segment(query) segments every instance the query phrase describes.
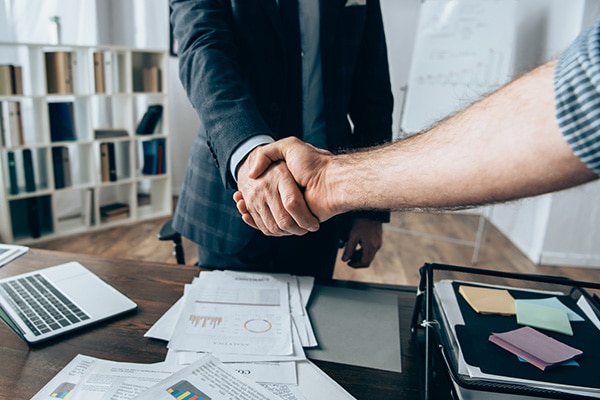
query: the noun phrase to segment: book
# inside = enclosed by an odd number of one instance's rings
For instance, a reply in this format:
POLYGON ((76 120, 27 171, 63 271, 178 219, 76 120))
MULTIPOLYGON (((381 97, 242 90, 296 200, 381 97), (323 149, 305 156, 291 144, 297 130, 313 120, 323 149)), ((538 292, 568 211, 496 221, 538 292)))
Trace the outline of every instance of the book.
POLYGON ((161 118, 163 109, 162 105, 157 105, 150 105, 145 113, 142 118, 136 129, 136 134, 153 134, 161 118))
POLYGON ((73 93, 72 64, 72 56, 70 52, 62 51, 57 51, 55 52, 46 52, 45 56, 47 92, 50 94, 68 94, 73 93))
POLYGON ((15 155, 13 151, 8 151, 7 156, 9 176, 9 192, 11 195, 15 195, 19 193, 19 189, 18 182, 16 164, 15 155))
POLYGON ((107 204, 100 207, 100 214, 102 222, 109 222, 117 220, 124 219, 128 218, 129 214, 129 205, 125 203, 117 202, 113 203, 107 204))
POLYGON ((100 148, 101 180, 102 182, 106 182, 110 181, 109 167, 108 150, 108 143, 102 143, 100 144, 100 148))
POLYGON ((155 175, 165 173, 165 139, 160 138, 142 142, 143 158, 142 174, 147 175, 155 175))
POLYGON ((125 203, 117 202, 113 202, 115 203, 110 203, 102 206, 100 207, 100 211, 101 215, 106 216, 110 216, 118 214, 125 213, 129 211, 129 205, 125 203))
POLYGON ((22 95, 23 93, 22 71, 22 67, 20 66, 14 65, 11 70, 12 86, 12 94, 17 95, 22 95))
POLYGON ((94 190, 90 188, 82 192, 82 223, 86 226, 91 226, 95 223, 94 219, 94 190))
POLYGON ((30 233, 33 238, 39 238, 41 235, 41 220, 39 199, 36 197, 31 197, 26 199, 28 211, 28 222, 30 233))
POLYGON ((0 95, 23 95, 22 72, 22 67, 17 65, 5 64, 0 66, 0 95))
POLYGON ((33 161, 32 152, 30 149, 23 149, 22 155, 23 159, 23 165, 25 180, 25 188, 26 192, 34 192, 36 189, 35 179, 34 172, 34 165, 33 161))
POLYGON ((106 92, 105 84, 104 61, 104 53, 99 51, 93 53, 94 74, 95 92, 101 94, 106 92))
POLYGON ((128 135, 128 131, 124 129, 114 128, 103 128, 99 129, 94 129, 94 136, 96 140, 117 137, 127 137, 128 135))
POLYGON ((112 141, 107 143, 108 157, 109 179, 111 181, 117 181, 117 177, 115 149, 115 145, 112 141))
POLYGON ((166 172, 165 157, 165 140, 163 139, 157 139, 157 159, 156 174, 163 174, 166 172))
POLYGON ((161 81, 162 77, 161 76, 161 71, 156 65, 151 67, 144 67, 142 70, 142 87, 144 92, 160 92, 162 84, 161 81))
POLYGON ((11 73, 9 65, 0 65, 0 95, 12 95, 12 90, 11 73))
POLYGON ((55 188, 59 189, 71 186, 71 170, 70 165, 69 152, 68 148, 64 146, 54 147, 52 149, 53 164, 54 174, 55 188))
POLYGON ((54 142, 65 141, 76 141, 75 120, 72 102, 53 102, 48 104, 50 127, 51 140, 54 142))
POLYGON ((109 52, 105 52, 103 55, 103 61, 104 65, 103 69, 104 79, 105 93, 111 94, 117 92, 119 88, 115 84, 115 80, 113 62, 113 53, 109 52))
POLYGON ((4 102, 0 102, 0 112, 2 115, 2 128, 1 130, 3 134, 4 142, 7 147, 13 147, 21 145, 24 143, 24 136, 20 103, 12 101, 6 101, 4 102))

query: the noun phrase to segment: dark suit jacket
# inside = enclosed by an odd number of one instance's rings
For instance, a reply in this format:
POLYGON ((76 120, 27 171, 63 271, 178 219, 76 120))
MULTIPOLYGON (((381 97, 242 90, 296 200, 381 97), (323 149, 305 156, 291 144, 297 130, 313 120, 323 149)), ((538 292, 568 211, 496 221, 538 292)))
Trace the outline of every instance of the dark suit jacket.
MULTIPOLYGON (((286 70, 282 29, 276 0, 171 0, 174 35, 178 42, 181 80, 191 102, 200 116, 201 128, 192 148, 174 219, 174 227, 186 237, 214 252, 234 253, 240 250, 256 232, 243 223, 232 199, 235 183, 229 172, 229 159, 239 144, 249 137, 258 134, 268 134, 276 140, 282 138, 279 127, 285 116, 282 110, 285 88, 286 70)), ((327 142, 331 151, 370 146, 389 141, 391 136, 393 98, 391 93, 386 47, 379 0, 367 0, 365 5, 346 7, 346 0, 320 0, 321 26, 320 39, 327 142)), ((372 218, 385 219, 387 214, 371 214, 372 218)))

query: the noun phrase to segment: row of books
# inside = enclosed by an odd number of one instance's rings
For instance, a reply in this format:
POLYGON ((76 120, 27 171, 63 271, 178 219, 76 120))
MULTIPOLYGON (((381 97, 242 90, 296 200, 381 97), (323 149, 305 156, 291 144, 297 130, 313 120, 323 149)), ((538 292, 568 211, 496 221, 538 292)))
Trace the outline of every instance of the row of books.
MULTIPOLYGON (((74 53, 67 51, 44 52, 47 94, 74 94, 74 81, 73 66, 76 62, 74 53)), ((111 52, 98 51, 93 53, 94 76, 95 92, 99 94, 120 92, 120 74, 117 55, 111 52)), ((23 73, 21 65, 7 64, 0 64, 0 95, 23 95, 23 73)), ((145 66, 136 71, 134 78, 134 91, 140 92, 159 93, 162 89, 162 70, 157 66, 145 66)))
MULTIPOLYGON (((48 105, 49 123, 51 139, 52 142, 75 141, 77 137, 74 108, 73 102, 50 102, 48 105)), ((17 101, 0 101, 0 146, 7 147, 16 147, 24 144, 24 138, 23 123, 21 111, 21 104, 17 101)), ((162 116, 162 105, 151 105, 146 112, 140 121, 136 129, 136 134, 151 134, 155 132, 162 116)), ((113 129, 96 129, 94 133, 96 139, 100 139, 112 137, 128 136, 127 131, 119 128, 113 129)))
POLYGON ((0 95, 23 95, 22 68, 20 65, 4 64, 0 66, 0 95))
POLYGON ((143 158, 142 174, 147 175, 158 175, 166 173, 166 141, 163 137, 142 142, 143 158))
POLYGON ((9 193, 12 195, 18 195, 22 188, 24 188, 25 192, 34 192, 36 189, 34 170, 34 165, 32 153, 30 149, 24 149, 22 152, 22 162, 23 174, 25 181, 25 185, 21 187, 19 180, 19 175, 17 172, 17 161, 15 152, 11 151, 7 151, 7 164, 9 179, 9 193))
MULTIPOLYGON (((9 179, 9 193, 12 195, 18 195, 24 187, 25 192, 32 192, 36 191, 36 185, 34 159, 31 149, 23 149, 21 155, 21 159, 24 181, 24 185, 20 182, 17 163, 17 157, 14 151, 7 151, 7 167, 9 179)), ((52 148, 54 179, 56 189, 61 189, 72 185, 69 152, 68 148, 63 146, 52 148)))
POLYGON ((15 147, 24 144, 24 139, 23 126, 21 114, 21 107, 20 102, 10 101, 0 101, 0 145, 6 147, 15 147))

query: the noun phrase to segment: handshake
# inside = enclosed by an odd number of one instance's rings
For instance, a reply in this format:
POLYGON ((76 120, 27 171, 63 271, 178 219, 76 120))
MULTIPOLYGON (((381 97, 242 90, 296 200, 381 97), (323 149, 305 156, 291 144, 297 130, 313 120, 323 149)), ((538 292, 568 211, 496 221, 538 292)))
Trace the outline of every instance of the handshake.
POLYGON ((238 170, 238 190, 234 195, 234 199, 245 223, 271 236, 301 235, 318 230, 321 223, 338 214, 344 212, 336 185, 342 176, 335 176, 335 158, 328 151, 316 148, 292 136, 254 149, 238 170))

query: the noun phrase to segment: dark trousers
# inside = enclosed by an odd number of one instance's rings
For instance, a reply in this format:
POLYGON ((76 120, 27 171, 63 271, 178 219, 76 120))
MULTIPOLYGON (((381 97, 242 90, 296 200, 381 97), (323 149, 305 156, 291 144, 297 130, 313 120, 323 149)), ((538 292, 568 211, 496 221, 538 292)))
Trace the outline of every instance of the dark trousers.
POLYGON ((316 283, 326 283, 331 281, 333 273, 338 250, 338 236, 334 220, 322 223, 319 231, 301 236, 273 237, 264 236, 258 231, 254 234, 248 245, 240 252, 235 254, 224 254, 207 251, 204 247, 198 246, 199 266, 209 268, 275 273, 289 273, 295 275, 305 275, 314 276, 316 283))

